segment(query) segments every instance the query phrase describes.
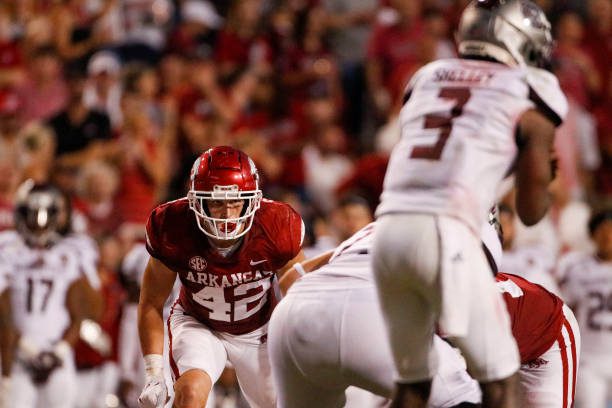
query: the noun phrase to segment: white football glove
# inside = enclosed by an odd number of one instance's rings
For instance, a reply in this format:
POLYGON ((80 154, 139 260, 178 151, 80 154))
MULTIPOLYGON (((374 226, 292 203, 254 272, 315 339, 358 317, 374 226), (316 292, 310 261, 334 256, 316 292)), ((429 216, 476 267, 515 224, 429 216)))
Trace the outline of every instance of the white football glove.
POLYGON ((144 356, 145 366, 146 384, 143 389, 138 400, 140 408, 163 408, 168 399, 168 392, 165 381, 162 368, 163 366, 163 355, 153 354, 144 356))
POLYGON ((141 408, 163 408, 168 399, 168 394, 167 389, 163 375, 156 377, 150 378, 144 387, 139 397, 138 401, 141 408))

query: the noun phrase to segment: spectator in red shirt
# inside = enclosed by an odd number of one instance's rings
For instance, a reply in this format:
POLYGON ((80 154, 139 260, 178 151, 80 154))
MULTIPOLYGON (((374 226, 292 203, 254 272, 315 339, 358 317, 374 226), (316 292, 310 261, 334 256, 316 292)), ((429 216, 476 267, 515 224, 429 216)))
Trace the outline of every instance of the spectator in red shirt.
POLYGON ((584 32, 583 46, 585 50, 591 57, 594 62, 602 81, 602 88, 598 98, 604 101, 610 97, 606 87, 611 78, 610 55, 612 55, 612 1, 608 0, 588 0, 588 20, 586 24, 589 28, 584 32))
POLYGON ((341 182, 336 190, 336 196, 341 197, 350 194, 358 195, 365 198, 373 212, 379 203, 379 198, 382 192, 384 175, 385 175, 389 158, 386 153, 373 153, 362 157, 356 162, 350 175, 341 182))
POLYGON ((423 34, 423 27, 421 15, 421 2, 417 0, 390 0, 391 13, 388 9, 384 15, 390 22, 383 22, 379 21, 370 38, 367 50, 366 74, 368 89, 378 111, 384 118, 392 104, 391 94, 396 84, 389 83, 389 79, 397 76, 399 71, 411 71, 414 65, 419 62, 420 50, 420 41, 423 34))
POLYGON ((10 30, 9 27, 8 16, 5 16, 0 13, 0 87, 13 87, 19 84, 24 78, 24 71, 23 58, 20 44, 9 35, 10 30))
POLYGON ((29 59, 27 74, 23 83, 18 89, 23 101, 23 117, 25 121, 38 120, 46 120, 56 114, 65 107, 68 99, 68 92, 65 80, 62 75, 62 62, 56 50, 50 46, 46 46, 33 51, 29 59))
POLYGON ((295 45, 287 54, 286 64, 283 68, 282 78, 289 94, 292 111, 299 115, 303 113, 304 105, 310 90, 314 87, 324 88, 335 99, 340 102, 342 100, 339 73, 336 58, 327 49, 324 36, 326 28, 325 20, 326 16, 323 8, 315 7, 297 15, 295 34, 296 38, 295 45))
POLYGON ((553 56, 556 62, 555 71, 561 86, 567 96, 583 107, 587 108, 591 106, 590 98, 600 92, 601 86, 601 79, 593 61, 581 46, 584 35, 584 24, 578 14, 571 12, 566 12, 560 17, 557 27, 557 46, 553 56))
POLYGON ((124 222, 135 223, 144 225, 150 212, 161 199, 165 192, 168 180, 169 153, 166 145, 159 143, 159 131, 156 132, 155 125, 147 114, 145 108, 141 102, 128 92, 124 97, 123 103, 124 109, 124 125, 118 141, 120 148, 116 158, 118 159, 121 178, 119 190, 117 196, 117 205, 120 218, 124 222))
POLYGON ((95 238, 114 233, 120 225, 121 220, 117 216, 117 212, 115 204, 115 196, 117 192, 119 184, 119 175, 116 168, 102 161, 91 161, 83 166, 78 176, 76 194, 74 198, 73 205, 74 211, 82 214, 87 221, 87 233, 95 238))
POLYGON ((261 36, 262 0, 234 0, 231 5, 225 26, 220 31, 215 47, 215 60, 219 65, 219 71, 222 77, 228 75, 241 68, 258 65, 268 66, 272 59, 270 47, 265 39, 261 36))

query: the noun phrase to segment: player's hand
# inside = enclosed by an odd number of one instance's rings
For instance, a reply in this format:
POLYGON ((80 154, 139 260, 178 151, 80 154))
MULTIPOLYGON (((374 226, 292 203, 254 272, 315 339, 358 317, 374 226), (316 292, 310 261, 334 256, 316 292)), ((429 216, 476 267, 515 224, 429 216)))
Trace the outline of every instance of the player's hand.
POLYGON ((41 385, 46 383, 53 372, 63 364, 61 358, 52 351, 43 351, 34 359, 27 364, 27 368, 30 374, 32 380, 36 385, 41 385))
POLYGON ((72 357, 72 348, 66 341, 62 340, 54 345, 53 349, 40 352, 37 356, 26 363, 26 367, 27 367, 32 379, 35 384, 43 384, 47 382, 51 374, 58 368, 64 365, 64 363, 67 359, 72 357))
POLYGON ((168 399, 168 393, 165 381, 163 376, 160 372, 160 375, 149 378, 140 395, 138 400, 140 408, 163 408, 168 399))
POLYGON ((138 400, 140 408, 163 408, 168 399, 168 393, 163 373, 163 358, 161 354, 148 354, 144 356, 146 384, 144 387, 138 400))
POLYGON ((40 352, 40 351, 37 345, 26 337, 25 336, 21 336, 17 345, 16 354, 16 358, 25 364, 26 366, 36 359, 40 352))

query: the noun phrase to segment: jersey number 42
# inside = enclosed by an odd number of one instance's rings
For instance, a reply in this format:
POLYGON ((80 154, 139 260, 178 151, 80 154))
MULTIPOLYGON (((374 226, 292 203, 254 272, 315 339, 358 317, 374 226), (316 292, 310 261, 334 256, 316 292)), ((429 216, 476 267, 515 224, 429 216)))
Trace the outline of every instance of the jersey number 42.
POLYGON ((261 279, 236 286, 233 290, 231 295, 232 299, 226 299, 225 289, 221 287, 205 287, 198 292, 193 294, 194 300, 209 310, 209 318, 214 320, 226 322, 232 322, 246 319, 254 314, 262 308, 267 299, 266 295, 271 285, 270 279, 261 279), (241 296, 245 296, 249 291, 253 292, 257 288, 262 288, 252 295, 240 298, 241 296))

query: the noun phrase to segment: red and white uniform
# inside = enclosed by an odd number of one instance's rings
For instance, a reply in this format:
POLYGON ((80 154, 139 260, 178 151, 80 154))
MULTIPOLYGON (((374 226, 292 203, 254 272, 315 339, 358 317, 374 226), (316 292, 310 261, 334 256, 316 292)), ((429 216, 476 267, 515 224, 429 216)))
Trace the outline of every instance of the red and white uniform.
POLYGON ((518 150, 515 138, 515 127, 525 110, 536 109, 559 126, 567 111, 567 103, 554 75, 534 68, 512 67, 492 62, 461 59, 444 59, 427 64, 414 75, 406 91, 406 101, 400 113, 401 138, 392 151, 385 177, 381 202, 376 211, 378 222, 373 250, 375 276, 381 299, 400 376, 405 382, 419 382, 431 377, 435 369, 436 354, 429 346, 435 324, 446 336, 454 338, 466 358, 470 372, 481 381, 492 381, 508 377, 519 368, 518 353, 511 334, 508 319, 481 248, 480 229, 497 197, 502 193, 502 182, 512 169, 518 150), (408 316, 403 312, 408 309, 416 312, 408 316))
POLYGON ((189 369, 197 368, 206 371, 214 383, 219 377, 228 359, 234 367, 241 387, 249 403, 255 407, 273 407, 276 400, 272 387, 266 349, 267 324, 273 309, 278 302, 276 272, 299 253, 303 238, 303 224, 299 215, 288 205, 264 199, 254 217, 253 225, 238 248, 225 258, 217 251, 198 227, 194 213, 190 210, 187 198, 160 205, 152 213, 147 224, 147 249, 151 255, 176 272, 182 284, 179 298, 173 307, 168 321, 170 340, 170 361, 175 379, 189 369))
POLYGON ((559 260, 558 271, 562 279, 562 291, 565 301, 573 307, 581 330, 582 338, 582 348, 580 374, 578 379, 576 400, 579 407, 598 408, 604 408, 612 390, 612 262, 602 260, 591 254, 585 253, 571 253, 559 260))
MULTIPOLYGON (((384 320, 379 306, 373 278, 370 255, 375 224, 371 223, 339 245, 328 264, 313 272, 307 274, 294 283, 273 314, 269 330, 269 347, 274 379, 279 398, 278 408, 345 407, 356 408, 375 405, 358 397, 353 392, 345 402, 347 386, 356 386, 382 397, 389 398, 393 391, 396 372, 391 351, 385 333, 384 320)), ((464 359, 447 343, 435 335, 433 345, 440 357, 440 364, 432 383, 432 389, 428 407, 452 407, 464 402, 480 403, 480 393, 477 383, 467 375, 464 359)))
POLYGON ((530 282, 518 276, 499 272, 496 276, 497 286, 502 293, 509 313, 512 325, 512 332, 517 342, 521 360, 521 367, 519 371, 522 401, 521 407, 530 408, 569 408, 573 405, 580 352, 580 332, 574 315, 561 299, 541 286, 530 282))

